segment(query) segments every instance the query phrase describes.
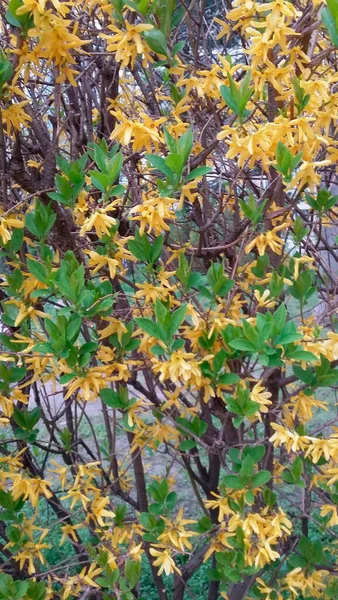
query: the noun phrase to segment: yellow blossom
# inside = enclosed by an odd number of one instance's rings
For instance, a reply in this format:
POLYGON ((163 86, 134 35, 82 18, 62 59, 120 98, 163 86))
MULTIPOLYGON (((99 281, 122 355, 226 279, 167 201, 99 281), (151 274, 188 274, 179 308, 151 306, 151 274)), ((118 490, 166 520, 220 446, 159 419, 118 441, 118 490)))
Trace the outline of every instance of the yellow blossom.
POLYGON ((260 382, 257 382, 254 386, 250 392, 250 399, 258 404, 259 404, 259 408, 260 412, 265 413, 269 412, 269 406, 271 406, 272 402, 270 399, 272 395, 271 392, 266 391, 264 386, 260 385, 260 382))
POLYGON ((119 201, 115 201, 104 208, 100 208, 95 211, 88 217, 84 221, 82 226, 80 230, 80 235, 84 236, 86 232, 89 232, 93 229, 95 229, 96 235, 100 238, 104 235, 109 235, 111 227, 116 224, 116 220, 114 217, 107 215, 107 212, 114 210, 116 205, 119 201))
POLYGON ((172 573, 176 572, 181 574, 181 572, 176 565, 174 561, 170 555, 168 549, 160 544, 155 545, 157 546, 151 546, 149 552, 150 550, 150 554, 156 559, 153 561, 154 566, 159 567, 158 575, 161 575, 164 571, 166 575, 170 575, 172 573))
POLYGON ((153 371, 160 374, 159 377, 162 382, 169 379, 174 382, 182 381, 184 383, 190 383, 190 385, 196 385, 199 387, 202 381, 201 371, 193 353, 187 353, 183 350, 178 350, 173 352, 170 359, 166 361, 161 361, 156 358, 152 358, 153 367, 153 371))
POLYGON ((101 268, 108 267, 110 278, 114 279, 116 272, 116 268, 119 264, 118 261, 105 255, 102 255, 94 251, 86 251, 89 256, 88 264, 90 268, 94 268, 92 270, 93 275, 97 273, 101 268))
POLYGON ((127 66, 130 64, 133 69, 137 55, 143 55, 143 67, 147 66, 148 61, 152 62, 148 47, 141 37, 141 33, 152 30, 153 29, 153 25, 141 23, 142 24, 133 24, 126 21, 124 23, 126 30, 124 32, 121 28, 114 25, 109 25, 109 29, 114 32, 113 36, 102 35, 107 39, 107 51, 115 53, 115 58, 116 62, 121 62, 121 66, 127 66))

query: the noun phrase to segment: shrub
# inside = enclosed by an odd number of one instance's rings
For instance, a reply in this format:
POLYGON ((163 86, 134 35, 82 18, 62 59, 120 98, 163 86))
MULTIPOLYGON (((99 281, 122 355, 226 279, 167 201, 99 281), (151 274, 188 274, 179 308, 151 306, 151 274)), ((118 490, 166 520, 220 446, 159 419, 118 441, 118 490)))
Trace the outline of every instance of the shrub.
POLYGON ((0 528, 1 546, 0 599, 138 599, 181 600, 188 597, 281 600, 337 597, 336 540, 338 491, 336 387, 338 380, 336 194, 338 0, 304 2, 235 0, 223 3, 175 0, 77 0, 11 0, 1 7, 0 122, 1 360, 0 364, 1 452, 0 528))

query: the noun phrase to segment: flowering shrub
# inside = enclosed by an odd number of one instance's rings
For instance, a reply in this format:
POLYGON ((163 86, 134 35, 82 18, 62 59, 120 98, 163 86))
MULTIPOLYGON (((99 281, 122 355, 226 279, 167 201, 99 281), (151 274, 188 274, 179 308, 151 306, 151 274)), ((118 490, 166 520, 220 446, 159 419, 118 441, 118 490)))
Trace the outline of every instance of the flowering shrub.
POLYGON ((0 123, 1 360, 0 365, 0 600, 70 600, 76 598, 131 600, 145 598, 141 581, 148 561, 156 596, 161 600, 195 597, 190 579, 207 565, 208 589, 202 589, 199 598, 283 600, 337 597, 338 437, 335 389, 338 383, 337 282, 338 267, 337 234, 338 0, 200 2, 177 0, 76 0, 10 0, 1 4, 0 123))

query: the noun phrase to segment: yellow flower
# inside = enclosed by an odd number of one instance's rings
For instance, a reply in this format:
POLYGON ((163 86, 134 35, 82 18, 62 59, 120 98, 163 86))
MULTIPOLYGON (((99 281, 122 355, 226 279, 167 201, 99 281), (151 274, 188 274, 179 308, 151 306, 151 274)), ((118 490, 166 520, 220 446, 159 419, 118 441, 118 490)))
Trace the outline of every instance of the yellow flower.
POLYGON ((26 561, 28 561, 28 574, 35 574, 36 570, 34 563, 34 559, 39 559, 40 563, 45 564, 45 560, 44 556, 41 551, 45 549, 51 548, 51 545, 46 543, 42 543, 43 538, 47 535, 48 531, 45 531, 43 535, 40 538, 39 542, 35 542, 31 541, 26 542, 23 548, 14 558, 20 565, 20 569, 22 570, 26 561))
POLYGON ((319 408, 328 411, 327 403, 315 399, 311 396, 306 395, 304 392, 301 392, 295 396, 292 396, 290 402, 285 405, 285 407, 289 412, 291 409, 291 415, 294 420, 297 416, 301 423, 305 423, 309 421, 313 416, 313 408, 319 408))
POLYGON ((270 294, 271 294, 270 290, 265 290, 262 295, 259 290, 254 290, 254 295, 257 301, 258 305, 258 307, 272 308, 277 303, 274 301, 270 300, 270 294))
POLYGON ((56 468, 52 469, 50 468, 47 470, 58 475, 60 481, 61 489, 63 490, 65 489, 68 471, 68 466, 63 467, 58 463, 54 460, 50 460, 51 464, 56 468))
POLYGON ((271 427, 276 432, 270 437, 269 441, 274 444, 275 448, 284 443, 288 452, 295 452, 299 450, 304 451, 308 447, 309 443, 309 438, 305 436, 301 436, 295 432, 293 432, 280 425, 276 423, 271 423, 271 427))
POLYGON ((147 282, 141 284, 137 283, 136 286, 138 290, 135 295, 135 298, 145 298, 146 303, 154 303, 157 298, 163 300, 168 297, 171 288, 166 287, 157 285, 157 286, 147 282))
POLYGON ((147 233, 153 233, 157 236, 164 231, 169 231, 170 227, 165 220, 175 219, 175 213, 172 209, 173 204, 177 201, 171 198, 161 198, 157 196, 147 198, 145 197, 142 204, 137 205, 130 210, 130 216, 138 212, 137 216, 131 218, 130 220, 135 220, 139 221, 139 231, 140 235, 144 234, 146 227, 147 229, 147 233))
POLYGON ((312 257, 304 256, 299 258, 295 257, 291 257, 294 262, 294 278, 297 282, 299 275, 299 270, 300 264, 304 264, 308 263, 312 264, 314 262, 314 258, 312 257))
POLYGON ((68 385, 68 390, 64 397, 65 401, 67 399, 78 390, 79 390, 78 394, 79 398, 85 401, 95 401, 97 398, 101 389, 107 387, 107 383, 111 380, 107 375, 107 371, 106 366, 97 366, 88 369, 86 375, 75 377, 68 385))
POLYGON ((309 162, 305 161, 301 164, 297 172, 294 176, 292 180, 288 185, 286 189, 288 190, 297 186, 299 190, 308 185, 310 191, 314 192, 316 188, 320 183, 321 179, 320 168, 331 164, 331 160, 327 159, 326 160, 309 162))
MULTIPOLYGON (((34 323, 38 326, 38 321, 37 317, 44 318, 48 316, 42 311, 34 308, 34 306, 27 306, 23 303, 19 303, 19 311, 16 317, 14 325, 18 327, 24 319, 28 317, 32 319, 34 323)), ((17 304, 17 301, 12 301, 11 304, 17 304)))
POLYGON ((261 541, 251 548, 251 552, 246 556, 247 563, 251 566, 254 564, 257 569, 263 568, 267 564, 276 560, 280 558, 280 554, 276 551, 272 549, 270 544, 270 540, 261 541))
POLYGON ((88 585, 92 587, 99 588, 101 587, 95 582, 94 582, 93 578, 98 576, 102 571, 102 568, 98 567, 95 563, 91 564, 89 568, 85 567, 80 573, 78 577, 85 585, 88 585))
POLYGON ((0 217, 0 236, 4 245, 10 240, 12 236, 12 232, 11 229, 23 228, 24 226, 24 222, 19 220, 20 219, 12 218, 4 218, 3 216, 2 220, 0 217))
POLYGON ((13 103, 7 108, 2 110, 2 119, 5 126, 6 132, 9 137, 13 130, 20 130, 28 126, 31 121, 31 116, 26 113, 23 109, 28 103, 28 101, 24 101, 17 103, 13 103))
POLYGON ((164 517, 165 524, 166 526, 165 530, 158 538, 161 544, 167 545, 171 544, 177 549, 183 552, 186 546, 190 550, 192 549, 192 545, 189 539, 194 536, 198 535, 197 532, 187 531, 185 530, 184 526, 188 524, 192 524, 197 522, 195 520, 187 519, 182 519, 183 513, 183 508, 181 508, 176 518, 172 521, 164 517))
POLYGON ((142 151, 145 147, 148 152, 152 152, 152 143, 157 148, 161 138, 153 126, 157 122, 152 120, 151 124, 147 119, 147 124, 137 121, 135 122, 125 116, 119 109, 118 111, 111 111, 111 114, 116 117, 116 119, 122 122, 115 127, 110 137, 117 140, 126 147, 131 141, 133 152, 142 151))
POLYGON ((269 406, 273 403, 269 399, 272 395, 271 393, 265 390, 264 386, 260 386, 260 382, 257 382, 250 392, 250 399, 258 404, 259 404, 259 408, 260 412, 265 413, 269 412, 269 406))
POLYGON ((181 574, 181 572, 176 566, 174 561, 170 555, 169 550, 164 547, 160 544, 157 544, 154 548, 154 546, 150 547, 150 553, 155 559, 152 565, 160 567, 158 571, 158 575, 161 575, 164 571, 166 575, 170 575, 172 573, 176 571, 177 573, 181 574))
POLYGON ((256 582, 258 589, 261 594, 265 594, 265 596, 264 600, 282 600, 282 596, 275 589, 268 586, 262 579, 257 577, 256 582), (270 595, 273 594, 273 596, 270 595))
POLYGON ((115 278, 116 272, 116 268, 119 264, 117 260, 109 257, 105 255, 102 255, 94 251, 85 251, 89 256, 88 264, 90 268, 95 267, 92 271, 93 275, 97 273, 101 268, 108 267, 111 280, 115 278))
POLYGON ((61 500, 71 499, 72 500, 71 505, 71 509, 73 509, 75 505, 79 502, 81 502, 83 508, 86 509, 89 502, 89 499, 80 486, 81 485, 76 485, 76 486, 68 490, 67 494, 61 497, 61 500))
POLYGON ((216 37, 216 40, 220 39, 225 36, 227 40, 230 37, 231 29, 230 25, 224 21, 223 21, 220 19, 215 17, 213 21, 220 25, 221 25, 222 29, 221 30, 216 37))
POLYGON ((29 499, 33 507, 37 506, 39 498, 41 495, 49 499, 53 495, 50 489, 51 483, 47 481, 40 478, 35 478, 25 479, 19 474, 15 477, 13 486, 11 490, 14 500, 18 500, 21 496, 24 500, 29 499))
POLYGON ((103 208, 98 209, 92 213, 89 217, 85 219, 82 226, 80 230, 80 235, 83 236, 94 228, 97 236, 100 238, 105 235, 109 235, 111 227, 116 224, 116 219, 106 214, 108 212, 113 210, 118 202, 116 201, 103 208))
POLYGON ((218 519, 219 523, 223 521, 225 516, 232 515, 233 513, 229 506, 228 502, 228 498, 223 497, 215 492, 211 492, 211 495, 217 499, 215 500, 207 500, 204 505, 209 509, 214 509, 218 508, 219 512, 218 519))
POLYGON ((304 570, 300 567, 296 567, 285 576, 285 582, 289 590, 297 596, 295 597, 299 597, 299 590, 305 596, 312 595, 319 597, 317 593, 326 588, 325 578, 329 575, 328 571, 322 570, 318 570, 310 573, 306 570, 304 570))
POLYGON ((158 374, 161 382, 168 380, 175 382, 181 381, 199 387, 202 383, 202 376, 198 362, 195 357, 195 354, 191 353, 187 353, 183 350, 178 350, 173 352, 169 360, 165 361, 158 360, 157 358, 152 358, 154 373, 158 374))
MULTIPOLYGON (((44 14, 48 0, 23 0, 22 6, 21 6, 15 11, 18 16, 28 13, 26 12, 32 12, 35 17, 35 13, 37 13, 40 15, 44 14)), ((64 16, 69 12, 69 8, 66 3, 62 2, 61 4, 60 0, 51 0, 52 3, 55 10, 64 16)))
POLYGON ((226 530, 226 523, 222 522, 217 531, 216 535, 213 536, 210 542, 210 545, 204 556, 203 562, 206 562, 209 558, 214 552, 224 552, 226 548, 233 549, 233 545, 231 545, 231 538, 234 537, 235 533, 226 530))
POLYGON ((126 21, 124 23, 126 31, 121 30, 121 28, 114 25, 109 25, 109 29, 115 33, 113 36, 101 35, 108 40, 107 51, 115 53, 115 58, 116 62, 120 62, 122 67, 130 66, 133 70, 137 55, 143 55, 143 59, 142 63, 145 68, 148 62, 153 62, 147 45, 142 39, 140 34, 153 29, 153 25, 143 23, 135 25, 126 21))
POLYGON ((70 537, 76 542, 78 541, 78 537, 76 533, 77 530, 83 527, 83 525, 81 524, 69 525, 68 524, 61 527, 62 533, 63 531, 62 537, 60 541, 60 546, 62 546, 66 541, 68 537, 70 537))
POLYGON ((327 515, 331 514, 329 521, 327 522, 327 526, 330 527, 338 525, 338 516, 337 507, 334 505, 323 505, 320 510, 320 514, 322 517, 326 517, 327 515))
POLYGON ((107 317, 102 320, 109 323, 105 328, 99 331, 100 339, 104 339, 115 333, 117 334, 118 340, 121 344, 122 335, 128 332, 127 328, 123 322, 113 317, 107 317))
POLYGON ((281 255, 284 242, 276 233, 289 226, 288 222, 275 227, 271 230, 261 234, 256 238, 246 245, 245 250, 246 254, 250 253, 254 247, 257 247, 258 252, 260 256, 264 255, 268 246, 275 254, 281 255))
POLYGON ((321 439, 317 438, 309 437, 309 445, 305 454, 305 458, 310 456, 313 463, 317 463, 323 455, 327 462, 336 455, 337 451, 337 440, 333 439, 321 439))
POLYGON ((115 518, 115 514, 114 512, 106 508, 110 501, 109 497, 104 497, 102 498, 98 497, 94 499, 90 507, 90 511, 95 517, 97 521, 102 527, 108 525, 103 521, 103 517, 115 518))

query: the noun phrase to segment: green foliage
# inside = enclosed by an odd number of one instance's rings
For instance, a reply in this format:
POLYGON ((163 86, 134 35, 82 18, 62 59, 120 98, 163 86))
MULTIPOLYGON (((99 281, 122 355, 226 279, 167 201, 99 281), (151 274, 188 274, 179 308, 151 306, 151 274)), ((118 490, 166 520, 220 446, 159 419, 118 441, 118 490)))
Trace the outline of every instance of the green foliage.
POLYGON ((229 87, 225 86, 221 86, 220 90, 224 100, 231 110, 238 116, 241 124, 249 116, 250 112, 246 108, 248 102, 253 94, 254 90, 250 85, 251 79, 251 74, 249 70, 241 81, 239 88, 237 86, 232 76, 228 73, 229 87))
POLYGON ((294 156, 290 150, 282 142, 278 142, 277 146, 276 155, 276 170, 283 175, 284 181, 289 184, 292 180, 293 172, 299 165, 302 159, 303 152, 299 152, 294 156))
POLYGON ((27 213, 25 217, 25 226, 29 232, 33 234, 41 242, 45 240, 54 223, 56 219, 56 216, 51 207, 50 204, 44 205, 41 201, 37 200, 35 205, 35 209, 31 212, 27 213))

